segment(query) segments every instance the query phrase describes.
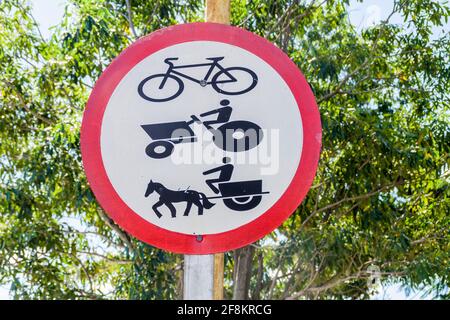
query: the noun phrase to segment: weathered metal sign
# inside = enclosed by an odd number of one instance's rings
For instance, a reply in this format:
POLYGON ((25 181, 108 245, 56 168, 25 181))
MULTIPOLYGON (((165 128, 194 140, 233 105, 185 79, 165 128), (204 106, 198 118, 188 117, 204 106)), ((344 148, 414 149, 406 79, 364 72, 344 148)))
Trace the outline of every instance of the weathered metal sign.
POLYGON ((139 40, 121 53, 104 72, 96 84, 84 114, 81 136, 83 162, 90 185, 101 206, 124 229, 141 240, 158 247, 178 253, 201 254, 231 250, 259 239, 279 226, 299 205, 309 189, 315 174, 319 156, 321 140, 320 116, 311 89, 296 65, 279 49, 263 38, 241 29, 224 25, 207 23, 194 23, 174 26, 157 31, 139 40))

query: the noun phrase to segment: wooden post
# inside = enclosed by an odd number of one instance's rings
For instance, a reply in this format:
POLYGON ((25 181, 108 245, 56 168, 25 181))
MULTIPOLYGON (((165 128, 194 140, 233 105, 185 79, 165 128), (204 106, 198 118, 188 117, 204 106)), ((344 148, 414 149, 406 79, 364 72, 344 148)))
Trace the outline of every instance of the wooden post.
MULTIPOLYGON (((230 0, 206 0, 206 11, 205 18, 206 22, 212 22, 226 24, 230 25, 230 0)), ((214 267, 213 290, 213 299, 218 300, 223 300, 223 288, 224 266, 224 253, 219 253, 214 255, 214 267)))
MULTIPOLYGON (((220 253, 212 255, 184 255, 184 276, 183 297, 187 300, 208 299, 223 300, 223 294, 224 260, 224 253, 220 253)), ((206 0, 206 7, 205 18, 206 22, 212 22, 226 24, 230 24, 230 0, 206 0)))
POLYGON ((230 24, 230 0, 206 0, 206 13, 205 18, 206 22, 212 22, 226 24, 230 24))
POLYGON ((214 254, 214 265, 213 286, 213 299, 216 300, 223 300, 223 296, 224 264, 224 253, 216 253, 218 254, 214 254))

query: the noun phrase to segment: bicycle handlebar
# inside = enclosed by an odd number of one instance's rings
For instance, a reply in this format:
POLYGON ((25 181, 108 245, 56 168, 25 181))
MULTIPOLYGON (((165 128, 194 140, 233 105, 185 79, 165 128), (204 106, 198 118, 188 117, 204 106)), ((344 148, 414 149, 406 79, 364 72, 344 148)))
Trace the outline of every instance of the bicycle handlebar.
POLYGON ((202 123, 202 122, 199 118, 194 115, 191 115, 191 119, 193 119, 187 122, 185 122, 189 125, 194 123, 194 122, 198 123, 202 123))

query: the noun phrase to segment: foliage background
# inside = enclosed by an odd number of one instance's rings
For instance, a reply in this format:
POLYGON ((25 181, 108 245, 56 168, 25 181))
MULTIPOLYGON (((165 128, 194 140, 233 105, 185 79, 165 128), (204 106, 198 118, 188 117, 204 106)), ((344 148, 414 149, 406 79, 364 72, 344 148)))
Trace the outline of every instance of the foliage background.
MULTIPOLYGON (((396 1, 392 13, 375 25, 358 31, 348 20, 347 1, 232 0, 232 23, 262 35, 282 48, 302 70, 314 90, 321 111, 324 135, 319 171, 308 197, 282 227, 254 245, 226 255, 226 297, 259 299, 369 298, 372 289, 367 284, 369 265, 379 266, 384 284, 398 281, 413 289, 426 285, 435 298, 448 298, 449 268, 450 178, 449 34, 433 35, 433 30, 447 21, 450 11, 443 3, 429 0, 396 1), (402 25, 391 23, 392 17, 401 17, 402 25)), ((79 127, 83 109, 93 83, 111 60, 137 37, 167 25, 203 20, 203 0, 168 1, 72 0, 49 38, 43 37, 32 14, 29 1, 10 0, 0 3, 0 232, 0 284, 9 284, 13 298, 78 299, 171 299, 181 297, 182 259, 142 243, 124 233, 98 207, 87 184, 82 168, 79 147, 79 127)))

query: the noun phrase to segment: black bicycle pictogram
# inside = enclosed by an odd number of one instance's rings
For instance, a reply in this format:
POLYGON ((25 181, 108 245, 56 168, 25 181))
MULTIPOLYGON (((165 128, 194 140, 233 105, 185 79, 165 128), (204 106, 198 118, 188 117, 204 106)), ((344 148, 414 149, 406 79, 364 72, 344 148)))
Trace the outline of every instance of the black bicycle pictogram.
POLYGON ((150 157, 156 159, 160 159, 168 157, 174 151, 174 145, 180 143, 192 143, 197 141, 197 137, 190 126, 194 123, 203 124, 213 135, 213 141, 215 145, 225 151, 238 152, 250 150, 258 145, 263 138, 263 130, 256 124, 249 121, 239 120, 229 121, 232 111, 229 100, 225 99, 219 102, 223 107, 200 114, 200 116, 191 115, 191 121, 181 121, 140 125, 144 130, 154 141, 147 145, 145 152, 150 157), (210 120, 199 120, 206 117, 210 120), (210 118, 215 115, 215 119, 210 118), (221 124, 218 126, 214 125, 221 124))
POLYGON ((172 61, 179 60, 178 56, 171 58, 166 58, 164 61, 168 66, 166 73, 156 74, 149 76, 142 80, 138 86, 138 93, 144 99, 153 102, 165 102, 176 98, 184 91, 184 85, 183 78, 197 83, 203 87, 211 85, 213 89, 219 93, 229 95, 239 95, 250 91, 256 86, 258 79, 257 75, 250 69, 238 66, 225 68, 219 63, 225 57, 211 57, 205 59, 212 62, 186 65, 177 65, 176 67, 172 61), (196 79, 178 70, 199 67, 209 67, 205 75, 202 79, 196 79), (237 83, 243 74, 248 79, 250 84, 243 85, 246 87, 236 89, 234 86, 227 89, 226 84, 237 83), (169 81, 174 83, 170 86, 169 81))
POLYGON ((245 211, 250 210, 256 207, 260 204, 263 195, 270 193, 267 191, 262 191, 262 180, 230 181, 234 170, 234 165, 230 163, 231 159, 225 156, 222 160, 223 164, 218 167, 210 169, 204 172, 203 175, 209 175, 219 173, 218 177, 207 179, 205 182, 217 196, 207 197, 208 200, 215 199, 221 199, 228 208, 235 211, 245 211))

